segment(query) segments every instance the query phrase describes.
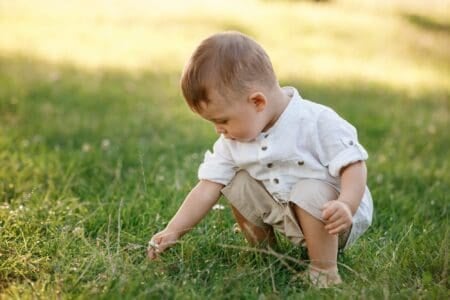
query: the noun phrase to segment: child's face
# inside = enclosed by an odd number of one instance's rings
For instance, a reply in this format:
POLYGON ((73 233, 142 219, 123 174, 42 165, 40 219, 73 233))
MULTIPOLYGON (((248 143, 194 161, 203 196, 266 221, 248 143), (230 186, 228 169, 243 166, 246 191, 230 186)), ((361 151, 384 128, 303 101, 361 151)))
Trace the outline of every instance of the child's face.
POLYGON ((236 140, 242 142, 249 142, 256 138, 263 130, 266 125, 265 117, 263 112, 266 104, 257 103, 245 95, 236 96, 241 99, 234 99, 227 101, 217 94, 212 94, 210 103, 202 105, 202 109, 199 115, 203 118, 213 123, 218 134, 223 134, 225 138, 236 140))

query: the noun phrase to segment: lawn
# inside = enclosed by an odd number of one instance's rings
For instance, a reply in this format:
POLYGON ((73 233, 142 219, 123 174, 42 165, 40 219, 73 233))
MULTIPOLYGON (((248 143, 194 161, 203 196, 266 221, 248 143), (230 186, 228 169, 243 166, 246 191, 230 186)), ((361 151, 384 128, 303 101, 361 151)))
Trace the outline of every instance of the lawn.
POLYGON ((450 2, 445 1, 292 1, 42 1, 0 1, 0 299, 44 298, 165 299, 329 299, 445 299, 449 297, 448 267, 450 182, 450 2), (198 165, 217 137, 212 126, 194 115, 183 101, 179 87, 179 76, 185 62, 197 43, 210 34, 224 30, 238 30, 253 36, 267 49, 282 84, 296 86, 304 98, 329 105, 357 127, 360 140, 369 152, 368 179, 376 210, 372 227, 355 245, 339 257, 344 284, 328 290, 316 290, 297 278, 305 264, 305 253, 281 238, 276 252, 249 248, 241 235, 233 232, 233 218, 225 201, 225 210, 215 210, 157 262, 148 262, 145 253, 149 238, 164 227, 196 180, 198 165))

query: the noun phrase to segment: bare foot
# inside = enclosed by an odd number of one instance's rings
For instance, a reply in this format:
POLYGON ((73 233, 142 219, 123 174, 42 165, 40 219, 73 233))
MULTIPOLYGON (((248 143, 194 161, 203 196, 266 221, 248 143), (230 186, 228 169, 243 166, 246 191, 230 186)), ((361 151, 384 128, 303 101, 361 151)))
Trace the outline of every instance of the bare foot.
POLYGON ((342 283, 342 280, 338 272, 338 268, 326 269, 328 270, 316 268, 318 267, 309 266, 308 270, 306 271, 308 276, 308 278, 311 284, 318 288, 328 288, 338 284, 342 283))

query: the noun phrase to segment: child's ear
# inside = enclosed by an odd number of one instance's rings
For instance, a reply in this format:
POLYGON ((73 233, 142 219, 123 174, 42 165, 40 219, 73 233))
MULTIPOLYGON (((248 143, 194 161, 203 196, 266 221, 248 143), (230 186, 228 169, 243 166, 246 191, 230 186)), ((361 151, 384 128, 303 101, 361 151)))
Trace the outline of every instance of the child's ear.
POLYGON ((248 97, 248 101, 256 108, 257 112, 263 111, 265 108, 267 104, 267 99, 263 93, 259 92, 254 92, 248 97))

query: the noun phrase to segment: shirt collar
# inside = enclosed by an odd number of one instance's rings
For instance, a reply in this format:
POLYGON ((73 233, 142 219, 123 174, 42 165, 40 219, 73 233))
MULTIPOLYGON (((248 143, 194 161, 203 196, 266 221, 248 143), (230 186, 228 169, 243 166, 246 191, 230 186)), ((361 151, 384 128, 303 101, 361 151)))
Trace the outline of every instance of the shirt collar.
POLYGON ((296 88, 288 86, 281 89, 288 94, 291 98, 288 104, 273 126, 266 131, 261 133, 260 137, 273 134, 275 132, 280 128, 286 127, 286 126, 299 112, 293 108, 300 104, 301 97, 298 92, 296 88))

